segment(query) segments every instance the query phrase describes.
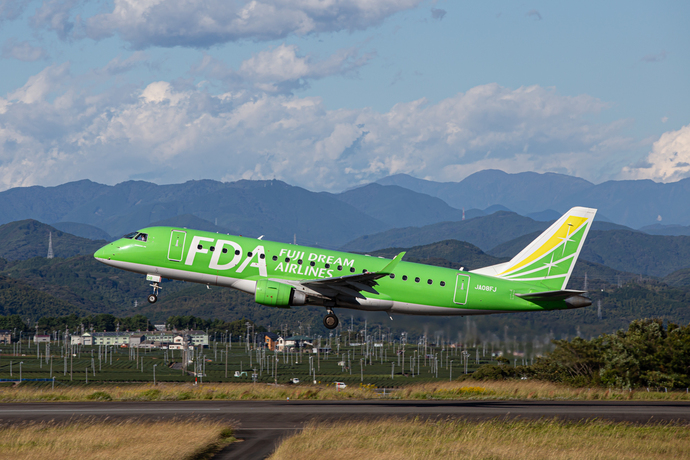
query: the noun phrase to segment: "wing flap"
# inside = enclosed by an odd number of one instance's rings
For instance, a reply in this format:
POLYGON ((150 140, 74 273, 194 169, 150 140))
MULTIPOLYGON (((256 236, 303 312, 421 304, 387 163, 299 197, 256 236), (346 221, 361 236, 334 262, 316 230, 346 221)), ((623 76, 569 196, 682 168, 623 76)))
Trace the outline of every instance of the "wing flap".
POLYGON ((365 291, 375 294, 379 294, 373 287, 377 285, 376 280, 391 274, 406 253, 402 251, 382 269, 376 272, 367 272, 358 274, 319 279, 301 280, 299 284, 312 289, 318 290, 318 288, 330 288, 338 291, 351 290, 358 292, 365 291))

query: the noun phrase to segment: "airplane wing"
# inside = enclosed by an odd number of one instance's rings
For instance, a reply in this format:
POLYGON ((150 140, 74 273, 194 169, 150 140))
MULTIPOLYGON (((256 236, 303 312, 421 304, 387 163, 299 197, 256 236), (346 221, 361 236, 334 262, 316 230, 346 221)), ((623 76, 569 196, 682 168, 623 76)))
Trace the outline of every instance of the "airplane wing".
POLYGON ((406 253, 402 251, 382 269, 376 272, 364 272, 366 273, 319 279, 300 280, 299 284, 329 297, 340 293, 356 297, 362 297, 360 293, 362 291, 379 294, 373 287, 377 285, 376 280, 391 274, 406 253))

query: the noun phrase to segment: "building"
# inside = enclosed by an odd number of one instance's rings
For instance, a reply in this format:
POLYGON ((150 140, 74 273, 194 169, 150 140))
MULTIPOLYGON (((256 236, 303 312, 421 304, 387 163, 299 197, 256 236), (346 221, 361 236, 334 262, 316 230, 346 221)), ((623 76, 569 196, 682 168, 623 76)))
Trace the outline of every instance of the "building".
POLYGON ((208 338, 208 334, 204 331, 186 331, 185 334, 189 339, 192 344, 196 347, 200 346, 201 347, 207 348, 209 344, 208 338))
POLYGON ((0 343, 4 344, 8 344, 12 343, 12 331, 8 330, 0 330, 0 343))
POLYGON ((277 334, 270 332, 266 332, 268 333, 264 333, 264 341, 265 347, 272 351, 276 351, 275 350, 279 337, 277 334))
POLYGON ((123 345, 129 345, 130 333, 124 332, 97 332, 93 334, 93 345, 114 345, 118 346, 123 345))
POLYGON ((146 340, 150 341, 153 343, 160 344, 157 346, 164 347, 168 347, 166 346, 174 342, 174 338, 177 333, 170 331, 157 331, 153 332, 146 332, 146 340))
POLYGON ((50 343, 51 336, 46 334, 35 334, 33 338, 34 343, 50 343))
POLYGON ((131 334, 129 338, 129 346, 132 347, 137 347, 145 341, 147 340, 147 336, 143 334, 131 334))
POLYGON ((187 348, 189 344, 188 342, 189 342, 187 338, 183 335, 179 334, 176 334, 173 339, 173 343, 172 343, 168 345, 168 349, 173 350, 183 350, 187 348))
POLYGON ((276 342, 276 348, 280 351, 287 349, 300 349, 304 347, 313 347, 313 341, 311 338, 304 336, 293 336, 284 339, 280 336, 276 342))
POLYGON ((80 335, 71 335, 70 337, 70 341, 71 345, 84 345, 91 346, 93 343, 93 339, 91 334, 87 332, 84 333, 80 335))

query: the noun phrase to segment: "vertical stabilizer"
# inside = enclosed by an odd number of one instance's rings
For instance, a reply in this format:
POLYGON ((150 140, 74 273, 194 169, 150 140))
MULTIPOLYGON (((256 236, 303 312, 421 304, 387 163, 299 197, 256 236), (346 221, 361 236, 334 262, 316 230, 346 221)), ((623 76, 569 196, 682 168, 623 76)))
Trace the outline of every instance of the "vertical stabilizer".
POLYGON ((540 284, 550 290, 560 290, 565 289, 569 279, 596 213, 596 209, 580 207, 574 207, 565 214, 553 224, 509 262, 483 268, 472 271, 475 273, 519 281, 526 281, 536 284, 540 284))

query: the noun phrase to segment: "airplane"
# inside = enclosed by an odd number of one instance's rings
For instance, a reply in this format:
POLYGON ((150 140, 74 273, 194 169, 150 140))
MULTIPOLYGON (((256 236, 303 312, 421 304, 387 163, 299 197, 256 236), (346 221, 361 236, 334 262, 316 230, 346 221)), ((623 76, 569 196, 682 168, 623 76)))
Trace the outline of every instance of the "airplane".
POLYGON ((149 227, 129 234, 99 249, 94 256, 98 261, 117 268, 145 275, 154 290, 147 301, 156 303, 163 278, 232 288, 251 294, 258 304, 282 308, 306 305, 322 306, 327 310, 323 321, 325 328, 334 329, 340 323, 333 309, 340 308, 385 312, 392 319, 391 313, 419 315, 458 316, 571 309, 592 305, 585 291, 565 289, 596 213, 596 209, 575 206, 555 222, 510 261, 470 271, 458 270, 403 261, 404 251, 392 259, 308 247, 253 238, 171 227, 149 227))

